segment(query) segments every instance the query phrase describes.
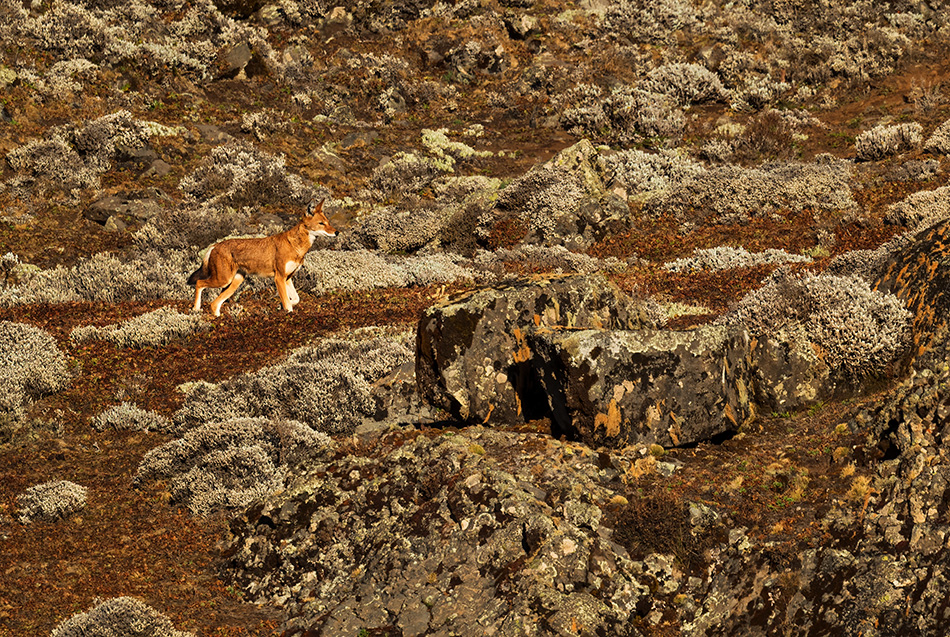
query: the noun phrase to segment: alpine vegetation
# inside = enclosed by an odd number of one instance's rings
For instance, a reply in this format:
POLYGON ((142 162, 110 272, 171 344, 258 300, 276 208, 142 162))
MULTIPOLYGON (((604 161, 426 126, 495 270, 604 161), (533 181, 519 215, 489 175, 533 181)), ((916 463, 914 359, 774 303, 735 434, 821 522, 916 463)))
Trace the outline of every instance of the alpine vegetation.
POLYGON ((238 418, 260 417, 295 420, 328 434, 348 433, 367 420, 373 420, 385 399, 384 390, 374 384, 398 367, 414 360, 413 352, 403 345, 390 339, 378 338, 357 341, 337 338, 326 338, 314 345, 294 350, 285 361, 262 369, 255 373, 240 374, 218 385, 202 385, 194 390, 174 417, 177 431, 186 431, 211 421, 222 421, 238 418))
POLYGON ((176 630, 168 618, 140 600, 129 597, 118 597, 102 601, 88 611, 76 614, 60 623, 52 632, 50 637, 195 637, 193 633, 189 633, 176 630))
POLYGON ((109 408, 97 415, 92 421, 92 427, 98 431, 108 430, 125 431, 151 431, 166 432, 170 429, 171 421, 160 414, 145 410, 130 402, 123 402, 118 405, 109 408))
POLYGON ((744 297, 735 309, 720 320, 727 323, 745 325, 753 336, 765 336, 784 343, 810 343, 818 348, 828 367, 852 379, 879 375, 905 351, 911 339, 910 313, 896 296, 872 290, 866 280, 853 276, 844 277, 807 273, 797 276, 781 268, 771 275, 763 286, 744 297))
POLYGON ((41 397, 65 389, 71 377, 65 355, 51 335, 40 329, 30 325, 0 320, 0 419, 20 420, 33 401, 41 397))
POLYGON ((135 480, 136 485, 165 479, 173 502, 185 505, 194 515, 206 515, 223 510, 240 510, 252 502, 282 488, 287 465, 301 461, 308 453, 319 451, 332 443, 329 437, 297 421, 265 418, 237 418, 219 422, 210 422, 189 431, 183 437, 149 451, 140 464, 135 480))
POLYGON ((922 127, 918 122, 893 125, 880 125, 857 136, 855 140, 856 155, 858 159, 867 161, 876 160, 918 148, 922 142, 922 127))
POLYGON ((24 524, 38 521, 43 522, 56 522, 86 508, 87 489, 70 481, 60 480, 35 485, 29 488, 17 497, 18 506, 17 515, 18 521, 24 524))
POLYGON ((130 319, 119 324, 102 327, 86 326, 75 328, 70 334, 71 343, 78 345, 94 340, 109 341, 117 347, 138 349, 165 345, 174 340, 181 340, 193 335, 203 328, 210 329, 200 315, 180 313, 175 307, 166 306, 130 319))
POLYGON ((61 303, 89 301, 111 303, 126 301, 144 301, 160 299, 187 299, 192 295, 185 282, 189 273, 193 268, 194 253, 189 250, 150 250, 126 259, 121 259, 111 253, 99 253, 70 266, 57 266, 48 270, 39 270, 27 275, 17 285, 0 289, 0 306, 40 303, 61 303))
POLYGON ((781 249, 770 249, 757 253, 751 253, 741 247, 737 248, 724 246, 695 250, 691 256, 675 260, 664 265, 664 269, 675 272, 688 272, 697 270, 716 271, 742 267, 754 267, 760 265, 764 265, 811 262, 810 258, 806 256, 791 254, 781 249))

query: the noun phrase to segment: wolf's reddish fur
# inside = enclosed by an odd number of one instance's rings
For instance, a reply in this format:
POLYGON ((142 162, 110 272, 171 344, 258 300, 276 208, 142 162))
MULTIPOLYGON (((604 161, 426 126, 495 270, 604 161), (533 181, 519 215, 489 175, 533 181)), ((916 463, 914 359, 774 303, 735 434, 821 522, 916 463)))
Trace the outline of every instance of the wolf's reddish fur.
POLYGON ((323 212, 323 201, 316 205, 311 204, 306 215, 293 228, 272 236, 260 238, 229 239, 216 244, 207 252, 202 266, 189 276, 188 283, 195 285, 194 311, 199 313, 203 288, 226 287, 211 303, 213 314, 220 317, 220 306, 238 290, 247 273, 274 278, 282 306, 289 313, 299 301, 299 297, 290 279, 302 263, 316 236, 320 235, 334 237, 337 233, 323 212))

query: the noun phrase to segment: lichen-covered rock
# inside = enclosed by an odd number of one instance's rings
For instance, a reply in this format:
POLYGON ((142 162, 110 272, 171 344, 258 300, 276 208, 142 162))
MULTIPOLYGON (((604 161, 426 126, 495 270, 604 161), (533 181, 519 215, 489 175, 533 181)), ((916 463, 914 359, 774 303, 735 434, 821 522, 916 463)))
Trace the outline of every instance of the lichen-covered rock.
POLYGON ((550 402, 553 430, 581 440, 592 446, 622 447, 631 444, 658 444, 669 447, 697 443, 737 429, 752 416, 749 382, 749 336, 745 330, 720 326, 704 326, 690 331, 626 330, 537 331, 530 338, 534 355, 532 361, 550 402))
POLYGON ((532 354, 527 338, 528 333, 538 327, 629 329, 654 326, 661 311, 655 304, 630 298, 600 275, 585 276, 537 277, 514 281, 496 287, 479 290, 428 309, 418 324, 416 372, 421 394, 433 404, 470 423, 512 423, 547 415, 547 400, 530 378, 530 361, 532 354))
POLYGON ((34 400, 65 388, 71 377, 67 365, 66 357, 52 336, 39 328, 30 325, 0 320, 0 419, 18 420, 34 400))
POLYGON ((611 221, 623 221, 629 213, 626 202, 606 190, 603 175, 597 161, 598 152, 589 141, 583 140, 562 151, 548 162, 536 167, 504 188, 498 195, 496 214, 485 218, 479 230, 487 238, 491 224, 506 219, 516 219, 527 228, 524 242, 545 245, 563 245, 571 249, 581 250, 590 246, 611 221))
POLYGON ((891 253, 883 272, 873 285, 874 289, 895 295, 904 303, 912 315, 912 357, 917 357, 946 339, 946 334, 950 312, 950 251, 947 247, 950 236, 950 221, 945 220, 929 228, 921 231, 901 248, 891 253))
POLYGON ((778 264, 810 262, 811 258, 801 255, 792 254, 780 249, 770 249, 757 253, 751 253, 740 247, 720 246, 714 248, 694 250, 692 255, 664 264, 664 269, 676 272, 687 272, 695 270, 706 270, 715 271, 743 267, 752 267, 765 264, 778 264))
POLYGON ((102 601, 86 612, 78 613, 60 623, 53 631, 50 637, 194 637, 193 633, 178 631, 167 617, 138 599, 127 597, 118 597, 102 601))
MULTIPOLYGON (((283 629, 330 637, 395 626, 404 635, 551 635, 640 634, 635 627, 656 605, 651 591, 659 579, 668 590, 677 590, 685 577, 669 555, 655 555, 648 546, 639 548, 648 554, 642 563, 630 554, 604 514, 622 486, 621 476, 643 458, 634 448, 612 455, 532 434, 516 434, 475 427, 430 437, 416 430, 394 429, 361 437, 346 456, 329 450, 295 470, 293 482, 231 523, 232 537, 225 551, 227 575, 255 601, 280 603, 288 618, 283 629)), ((684 517, 679 528, 688 538, 694 529, 684 517)))
POLYGON ((38 521, 45 522, 53 522, 70 516, 86 507, 87 488, 67 480, 58 480, 35 485, 29 488, 17 497, 18 504, 17 519, 24 524, 38 521))

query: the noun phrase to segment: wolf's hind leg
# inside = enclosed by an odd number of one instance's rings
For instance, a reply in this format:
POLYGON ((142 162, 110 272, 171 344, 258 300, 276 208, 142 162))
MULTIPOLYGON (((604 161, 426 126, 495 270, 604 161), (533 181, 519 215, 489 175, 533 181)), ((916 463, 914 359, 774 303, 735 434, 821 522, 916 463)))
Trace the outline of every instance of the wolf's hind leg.
POLYGON ((229 285, 214 300, 211 305, 214 316, 220 316, 220 309, 222 304, 236 292, 244 280, 244 276, 240 273, 235 273, 235 274, 229 285))

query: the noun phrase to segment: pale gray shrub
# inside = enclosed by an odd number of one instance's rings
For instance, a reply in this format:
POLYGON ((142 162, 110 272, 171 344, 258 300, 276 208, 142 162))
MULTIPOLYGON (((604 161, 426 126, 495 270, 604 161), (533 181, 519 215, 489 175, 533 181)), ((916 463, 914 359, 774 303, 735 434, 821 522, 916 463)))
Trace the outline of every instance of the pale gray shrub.
POLYGON ((61 185, 62 189, 68 191, 79 188, 99 187, 98 174, 84 163, 77 152, 60 134, 52 133, 46 138, 29 142, 8 153, 7 160, 12 168, 18 172, 21 182, 25 179, 44 179, 52 180, 61 185))
POLYGON ((373 199, 380 201, 397 194, 418 192, 428 185, 437 178, 451 172, 450 168, 432 161, 428 158, 411 152, 406 153, 400 152, 386 162, 377 167, 371 175, 367 192, 373 199))
POLYGON ((145 249, 167 249, 204 248, 228 236, 244 236, 256 234, 273 234, 283 229, 270 226, 259 228, 251 226, 251 208, 242 208, 236 211, 233 207, 204 202, 179 205, 162 208, 160 212, 145 223, 133 235, 139 246, 145 249))
POLYGON ((855 140, 856 155, 859 160, 876 160, 918 148, 922 142, 922 127, 918 122, 893 125, 880 125, 857 136, 855 140))
POLYGON ((208 204, 257 207, 267 204, 284 204, 305 206, 316 197, 313 189, 298 176, 287 171, 285 157, 270 155, 245 142, 231 141, 213 149, 203 165, 181 180, 179 187, 192 200, 205 200, 208 204))
POLYGON ((414 353, 400 344, 382 338, 356 342, 342 339, 324 339, 312 346, 295 350, 285 361, 249 374, 240 374, 216 386, 202 386, 190 394, 182 407, 173 417, 179 430, 187 430, 206 422, 248 417, 262 417, 300 421, 319 431, 336 434, 352 431, 366 420, 372 420, 377 410, 377 393, 383 391, 373 386, 375 382, 401 365, 414 360, 414 353))
POLYGON ((70 341, 75 344, 81 344, 93 340, 101 340, 113 343, 118 348, 141 348, 165 345, 174 340, 181 340, 193 335, 203 328, 209 328, 200 315, 180 313, 176 308, 168 306, 138 316, 116 325, 102 327, 86 326, 75 328, 70 334, 70 341))
POLYGON ((699 64, 673 63, 658 67, 649 73, 643 83, 643 87, 649 92, 668 96, 681 105, 721 101, 727 96, 727 92, 720 79, 717 75, 699 64))
POLYGON ((606 96, 600 87, 582 84, 568 91, 559 102, 565 107, 560 116, 560 126, 576 136, 604 137, 613 142, 628 144, 641 142, 645 139, 666 139, 679 137, 685 127, 685 115, 677 102, 669 96, 623 85, 615 87, 606 96))
POLYGON ((950 217, 950 186, 944 186, 931 190, 923 190, 915 192, 904 199, 889 206, 885 218, 887 222, 901 225, 912 231, 918 231, 950 217))
POLYGON ((127 597, 117 597, 100 602, 88 611, 76 614, 60 623, 52 632, 50 637, 194 637, 194 634, 175 630, 173 625, 167 617, 138 599, 127 597))
POLYGON ((170 429, 171 421, 160 414, 145 410, 130 402, 123 402, 118 405, 109 408, 97 415, 92 421, 92 427, 98 431, 108 430, 125 431, 152 431, 165 432, 170 429))
POLYGON ((610 4, 603 17, 603 24, 606 30, 636 42, 656 44, 670 44, 675 42, 675 32, 696 25, 699 21, 696 10, 689 0, 661 0, 655 1, 633 0, 620 0, 610 4))
POLYGON ((455 211, 449 207, 427 207, 422 206, 409 210, 398 211, 390 206, 359 217, 353 225, 345 231, 349 236, 343 245, 393 252, 405 252, 417 250, 437 238, 455 211))
POLYGON ((948 155, 950 152, 950 120, 947 120, 938 126, 924 144, 924 149, 931 153, 948 155))
POLYGON ((527 266, 537 267, 546 272, 557 272, 589 274, 607 269, 620 268, 622 263, 615 258, 598 259, 582 253, 572 252, 561 246, 519 245, 512 249, 499 249, 493 252, 479 250, 473 260, 473 267, 483 275, 504 276, 504 264, 521 263, 527 266))
POLYGON ((328 436, 296 421, 277 418, 235 418, 222 421, 208 422, 185 433, 183 437, 160 446, 147 452, 139 466, 135 480, 136 485, 165 479, 173 502, 184 504, 194 515, 207 515, 224 510, 239 510, 283 487, 286 467, 333 443, 328 436))
POLYGON ((692 161, 676 150, 662 150, 657 153, 650 153, 637 149, 632 149, 600 156, 598 160, 608 183, 622 187, 627 191, 629 197, 634 197, 638 194, 654 191, 666 191, 676 184, 684 181, 689 178, 704 173, 706 169, 702 164, 692 161))
POLYGON ((810 258, 806 256, 791 254, 781 249, 770 249, 757 253, 751 253, 741 247, 721 246, 707 249, 696 249, 691 256, 664 263, 664 269, 675 272, 688 272, 697 270, 716 271, 742 267, 752 267, 763 265, 811 262, 810 258))
POLYGON ((334 250, 321 250, 308 253, 307 259, 293 279, 298 289, 317 294, 336 289, 352 291, 391 287, 423 286, 471 279, 471 271, 461 265, 464 260, 459 256, 447 253, 437 253, 432 255, 403 257, 366 250, 340 251, 334 250))
POLYGON ((751 217, 763 217, 782 209, 799 210, 810 208, 820 211, 853 210, 857 205, 852 197, 850 187, 851 166, 846 160, 824 159, 811 164, 771 162, 756 168, 747 169, 731 165, 715 167, 692 175, 672 185, 667 192, 652 193, 645 201, 645 210, 659 214, 669 212, 681 215, 695 211, 711 215, 723 222, 743 221, 751 217))
POLYGON ((71 266, 58 266, 50 270, 42 270, 32 273, 16 286, 0 289, 0 306, 39 303, 57 303, 91 301, 113 303, 124 301, 144 301, 158 299, 186 299, 191 297, 192 292, 186 284, 187 277, 199 264, 192 250, 177 250, 157 251, 152 250, 123 259, 108 253, 100 253, 71 266))
POLYGON ((75 483, 64 480, 58 480, 31 486, 24 492, 17 496, 18 507, 17 518, 20 523, 26 524, 38 521, 45 522, 54 522, 68 517, 84 509, 86 505, 87 489, 75 483))
POLYGON ((66 357, 52 336, 39 328, 30 325, 0 320, 0 416, 18 419, 33 400, 61 390, 66 387, 71 378, 67 365, 66 357))
POLYGON ((911 314, 897 297, 872 290, 867 281, 856 276, 842 277, 824 274, 818 276, 807 272, 798 277, 781 268, 767 279, 761 288, 746 295, 734 310, 721 319, 725 323, 745 325, 753 336, 766 336, 782 342, 804 341, 820 348, 830 368, 850 378, 858 379, 883 373, 886 367, 904 352, 910 341, 910 324, 911 314))

